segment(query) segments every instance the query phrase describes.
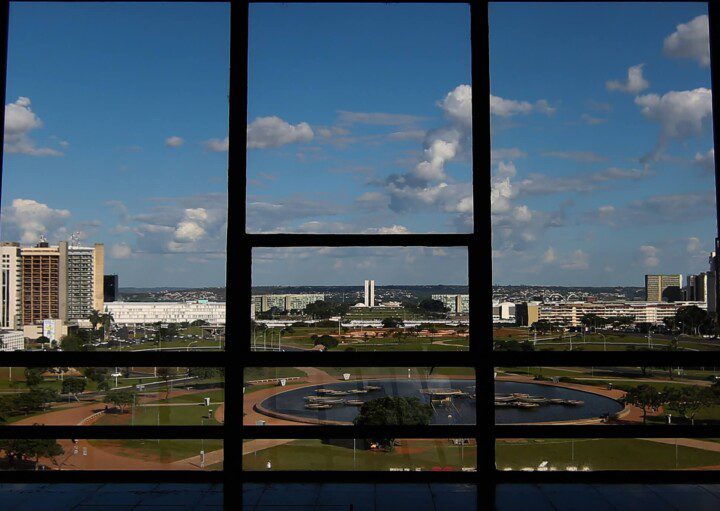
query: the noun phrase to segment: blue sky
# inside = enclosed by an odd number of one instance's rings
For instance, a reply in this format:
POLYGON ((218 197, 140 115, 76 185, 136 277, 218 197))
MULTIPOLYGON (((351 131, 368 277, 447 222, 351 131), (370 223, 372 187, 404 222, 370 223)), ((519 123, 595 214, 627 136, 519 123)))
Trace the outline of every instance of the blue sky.
POLYGON ((257 286, 287 285, 292 286, 333 286, 340 285, 361 286, 366 278, 375 280, 377 286, 396 285, 468 285, 468 253, 465 247, 325 247, 253 248, 252 285, 257 286))
POLYGON ((6 131, 2 199, 2 239, 33 244, 42 233, 53 243, 78 230, 86 243, 106 243, 106 271, 119 273, 121 286, 191 286, 224 285, 227 200, 227 143, 229 59, 229 6, 222 4, 11 4, 6 112, 6 131))
POLYGON ((710 77, 706 9, 703 4, 506 4, 492 4, 490 11, 493 218, 494 284, 619 285, 642 285, 645 273, 695 273, 708 270, 707 259, 716 233, 710 93, 710 77))
POLYGON ((469 9, 466 5, 308 5, 255 4, 250 7, 248 129, 248 230, 255 232, 468 232, 471 216, 470 107, 471 103, 469 9))

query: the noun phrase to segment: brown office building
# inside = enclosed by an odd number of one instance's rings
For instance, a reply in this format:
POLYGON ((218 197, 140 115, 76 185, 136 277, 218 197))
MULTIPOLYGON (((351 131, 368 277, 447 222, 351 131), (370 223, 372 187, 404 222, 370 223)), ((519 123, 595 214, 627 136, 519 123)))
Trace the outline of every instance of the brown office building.
POLYGON ((40 242, 34 247, 21 249, 22 259, 22 325, 33 325, 40 324, 43 320, 52 318, 59 319, 66 315, 67 305, 66 294, 66 262, 61 260, 59 247, 50 247, 47 242, 40 242))

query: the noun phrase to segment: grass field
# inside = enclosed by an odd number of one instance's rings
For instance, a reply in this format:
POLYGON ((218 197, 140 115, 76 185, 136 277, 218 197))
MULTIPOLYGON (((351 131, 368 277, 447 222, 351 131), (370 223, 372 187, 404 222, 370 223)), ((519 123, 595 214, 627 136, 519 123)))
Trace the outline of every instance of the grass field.
MULTIPOLYGON (((347 440, 348 446, 344 446, 323 444, 321 440, 295 440, 290 443, 262 450, 255 453, 244 455, 242 461, 244 470, 266 470, 266 464, 269 459, 274 470, 338 470, 385 471, 391 468, 404 468, 430 470, 435 467, 452 467, 457 470, 463 467, 476 467, 477 450, 475 445, 462 447, 452 445, 446 438, 436 440, 403 440, 401 445, 391 452, 372 451, 360 448, 353 450, 351 440, 347 440)), ((357 440, 357 447, 364 443, 357 440)))
POLYGON ((305 377, 308 375, 298 368, 290 367, 247 367, 244 371, 244 381, 251 381, 276 378, 297 377, 305 377))
POLYGON ((220 389, 215 389, 196 394, 185 395, 172 397, 166 401, 157 395, 160 406, 149 405, 130 407, 122 414, 105 414, 94 424, 99 425, 212 425, 219 425, 214 416, 209 416, 208 409, 216 410, 220 403, 224 401, 224 391, 220 389), (202 406, 202 397, 210 397, 211 407, 202 406), (162 406, 167 404, 179 404, 182 406, 162 406), (197 403, 197 406, 187 406, 186 403, 197 403))
MULTIPOLYGON (((341 377, 343 373, 350 373, 353 380, 358 376, 370 378, 380 375, 389 375, 407 378, 408 372, 408 367, 322 367, 321 369, 334 376, 341 377)), ((429 367, 424 367, 416 368, 414 367, 409 369, 412 377, 424 377, 436 375, 474 376, 474 368, 458 367, 434 367, 431 374, 429 367)))
MULTIPOLYGON (((469 344, 468 338, 459 336, 438 335, 430 336, 426 335, 418 336, 405 332, 398 337, 394 334, 400 331, 391 331, 368 328, 357 330, 353 329, 352 332, 368 332, 368 337, 353 338, 338 336, 337 328, 327 327, 293 327, 292 332, 282 334, 281 347, 292 347, 304 349, 312 349, 314 345, 313 335, 329 335, 337 338, 342 343, 332 351, 341 351, 352 349, 359 351, 379 351, 383 350, 404 351, 434 351, 438 350, 447 351, 467 351, 469 344), (382 333, 377 338, 373 335, 377 332, 382 333)), ((251 345, 257 349, 262 349, 279 346, 279 329, 274 329, 265 334, 264 340, 262 333, 256 332, 255 337, 250 339, 251 345)), ((347 334, 350 330, 343 328, 342 333, 347 334)))
POLYGON ((638 439, 580 439, 573 441, 566 439, 527 440, 499 440, 496 445, 496 461, 498 469, 503 470, 508 468, 519 470, 525 467, 536 467, 546 460, 550 466, 562 471, 567 466, 576 466, 580 471, 584 467, 588 467, 592 470, 645 470, 684 469, 720 465, 720 453, 682 446, 664 444, 638 439))
POLYGON ((150 439, 144 440, 130 439, 118 440, 96 440, 89 440, 90 444, 101 449, 109 450, 121 456, 155 462, 170 463, 198 455, 203 448, 206 453, 223 448, 223 441, 219 439, 207 439, 203 440, 195 439, 164 439, 156 440, 150 439))

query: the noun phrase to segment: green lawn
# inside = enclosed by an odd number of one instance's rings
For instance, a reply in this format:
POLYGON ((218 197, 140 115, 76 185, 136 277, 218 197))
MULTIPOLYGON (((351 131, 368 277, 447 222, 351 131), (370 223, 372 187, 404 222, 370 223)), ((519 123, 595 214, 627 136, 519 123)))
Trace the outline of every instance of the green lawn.
POLYGON ((199 455, 202 448, 206 453, 223 448, 223 441, 219 439, 207 439, 203 440, 197 439, 166 439, 154 440, 150 439, 144 440, 102 440, 89 440, 90 444, 99 448, 113 451, 118 455, 150 461, 168 463, 199 455))
POLYGON ((544 461, 562 471, 566 466, 576 466, 579 470, 586 466, 593 470, 640 470, 683 469, 716 465, 720 465, 720 453, 681 446, 677 446, 677 459, 675 446, 637 439, 578 439, 573 442, 567 439, 526 440, 498 441, 496 445, 496 461, 498 469, 502 470, 508 467, 517 470, 527 467, 536 467, 544 461))
POLYGON ((305 372, 297 368, 291 367, 249 367, 244 369, 244 381, 251 381, 275 378, 298 377, 304 377, 308 376, 305 372))
POLYGON ((399 446, 394 452, 378 452, 359 448, 362 444, 361 440, 356 441, 358 448, 353 451, 352 440, 348 440, 347 447, 343 446, 323 444, 320 440, 296 440, 290 443, 266 449, 243 456, 243 470, 266 470, 266 464, 269 459, 274 470, 353 470, 384 471, 394 467, 429 470, 435 467, 453 467, 458 470, 463 467, 476 467, 476 446, 455 447, 446 439, 434 440, 405 440, 411 453, 399 446))
MULTIPOLYGON (((341 377, 343 373, 350 373, 353 380, 358 376, 369 378, 375 377, 381 375, 388 375, 398 377, 407 377, 408 373, 408 367, 322 367, 321 369, 334 376, 341 377)), ((432 369, 432 375, 441 375, 474 376, 474 369, 465 367, 436 367, 432 369)), ((426 377, 430 371, 430 367, 411 368, 411 377, 426 377)))

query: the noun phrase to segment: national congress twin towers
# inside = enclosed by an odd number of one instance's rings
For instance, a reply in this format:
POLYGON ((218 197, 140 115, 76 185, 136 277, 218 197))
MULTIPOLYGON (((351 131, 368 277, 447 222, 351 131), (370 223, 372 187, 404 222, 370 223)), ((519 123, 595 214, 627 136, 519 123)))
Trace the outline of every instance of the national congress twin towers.
POLYGON ((375 280, 364 280, 364 305, 367 307, 375 307, 375 280))

